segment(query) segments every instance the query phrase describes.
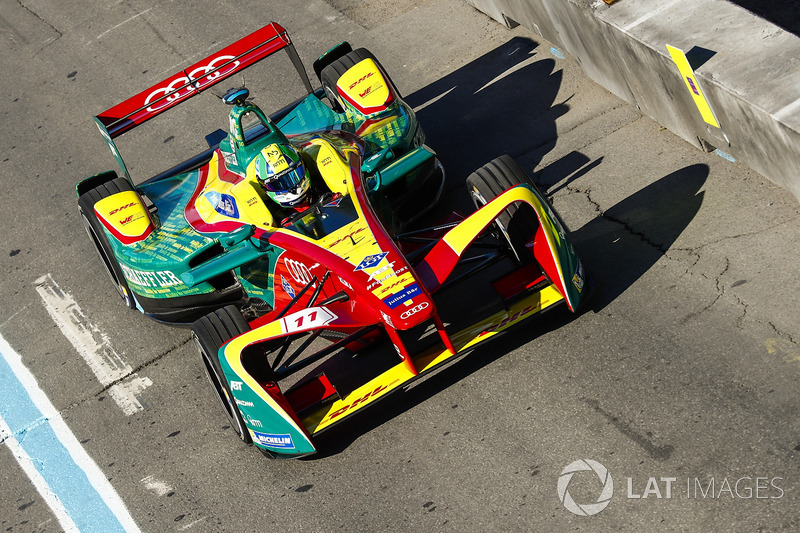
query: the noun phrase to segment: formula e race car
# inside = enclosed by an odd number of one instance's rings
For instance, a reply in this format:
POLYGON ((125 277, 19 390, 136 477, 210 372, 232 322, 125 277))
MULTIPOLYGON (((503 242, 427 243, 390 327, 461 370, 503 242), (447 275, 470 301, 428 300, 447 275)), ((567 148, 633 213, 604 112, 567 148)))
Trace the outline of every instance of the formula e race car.
POLYGON ((424 144, 425 135, 380 62, 369 51, 341 43, 319 58, 313 67, 322 88, 314 90, 284 27, 274 22, 97 116, 96 123, 121 168, 87 178, 77 185, 81 218, 112 280, 126 304, 159 321, 191 325, 193 338, 214 389, 238 437, 271 457, 298 457, 316 452, 314 436, 509 327, 562 303, 575 312, 589 294, 589 280, 558 217, 519 165, 507 155, 491 161, 466 178, 467 188, 476 210, 471 214, 424 212, 438 201, 444 185, 445 173, 434 152, 424 144), (248 88, 234 87, 220 99, 230 107, 227 130, 208 135, 209 149, 161 174, 135 185, 116 146, 115 138, 280 50, 286 50, 308 94, 270 116, 251 101, 248 88))

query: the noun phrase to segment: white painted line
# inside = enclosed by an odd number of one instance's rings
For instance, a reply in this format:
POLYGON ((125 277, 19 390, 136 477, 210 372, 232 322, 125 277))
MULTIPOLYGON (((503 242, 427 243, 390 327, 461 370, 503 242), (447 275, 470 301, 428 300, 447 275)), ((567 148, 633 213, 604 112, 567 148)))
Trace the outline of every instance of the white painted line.
POLYGON ((152 385, 152 381, 146 377, 139 377, 134 372, 131 377, 121 382, 114 385, 108 389, 109 394, 122 409, 126 416, 132 415, 144 409, 139 399, 139 395, 148 387, 152 385))
POLYGON ((83 448, 38 384, 34 376, 24 365, 18 353, 0 336, 0 404, 0 438, 9 448, 25 473, 46 502, 65 531, 122 531, 136 533, 140 531, 124 504, 104 474, 83 448))
POLYGON ((153 8, 148 8, 148 9, 137 14, 116 25, 97 36, 95 40, 99 40, 99 39, 115 29, 143 15, 151 10, 153 8))
POLYGON ((157 479, 152 475, 150 475, 140 480, 145 486, 146 489, 154 491, 159 496, 163 496, 173 491, 173 488, 164 482, 157 479))
POLYGON ((43 301, 46 309, 57 326, 81 356, 104 387, 124 378, 129 378, 112 386, 109 390, 111 396, 124 412, 128 416, 144 409, 138 397, 153 382, 148 378, 140 378, 114 349, 107 335, 100 330, 86 315, 70 294, 62 290, 49 273, 35 281, 35 287, 43 301))
POLYGON ((49 507, 65 532, 74 532, 79 533, 79 530, 67 512, 63 504, 44 479, 41 474, 36 468, 32 459, 20 445, 3 418, 0 415, 0 441, 7 446, 22 469, 31 481, 37 491, 43 498, 48 507, 49 507))
POLYGON ((205 516, 201 518, 196 520, 181 527, 180 530, 183 531, 188 529, 192 527, 205 519, 205 516))
POLYGON ((681 3, 685 0, 671 0, 673 1, 664 3, 657 8, 649 11, 648 13, 630 23, 623 28, 624 31, 628 31, 634 27, 646 21, 656 15, 674 6, 679 3, 681 3))

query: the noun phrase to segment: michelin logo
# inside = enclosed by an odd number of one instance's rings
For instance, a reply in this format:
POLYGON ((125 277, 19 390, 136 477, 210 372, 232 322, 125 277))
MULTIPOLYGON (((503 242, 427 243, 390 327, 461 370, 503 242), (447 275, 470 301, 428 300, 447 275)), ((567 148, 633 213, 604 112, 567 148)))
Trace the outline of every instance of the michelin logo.
POLYGON ((254 431, 253 432, 258 444, 259 444, 273 448, 288 449, 295 449, 291 436, 288 434, 267 434, 254 431))

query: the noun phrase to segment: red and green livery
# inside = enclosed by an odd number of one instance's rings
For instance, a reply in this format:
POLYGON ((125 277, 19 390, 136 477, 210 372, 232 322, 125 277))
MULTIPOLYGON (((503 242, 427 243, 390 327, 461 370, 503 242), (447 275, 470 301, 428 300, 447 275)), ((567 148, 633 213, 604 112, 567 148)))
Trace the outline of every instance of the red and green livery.
POLYGON ((562 303, 575 312, 587 297, 590 282, 556 214, 519 165, 506 155, 489 162, 465 180, 476 210, 470 215, 434 211, 445 181, 444 171, 416 119, 378 60, 369 52, 342 42, 313 63, 321 87, 314 90, 284 28, 272 23, 97 116, 96 123, 121 168, 84 179, 77 187, 80 215, 116 288, 129 306, 163 322, 189 324, 211 382, 238 436, 270 456, 298 457, 316 452, 315 436, 361 409, 510 327, 562 303), (250 101, 247 89, 235 88, 222 99, 231 105, 227 130, 203 153, 139 184, 131 178, 114 139, 282 49, 289 54, 307 93, 290 106, 269 116, 250 101), (307 177, 309 201, 296 208, 280 204, 276 183, 298 192, 307 177))

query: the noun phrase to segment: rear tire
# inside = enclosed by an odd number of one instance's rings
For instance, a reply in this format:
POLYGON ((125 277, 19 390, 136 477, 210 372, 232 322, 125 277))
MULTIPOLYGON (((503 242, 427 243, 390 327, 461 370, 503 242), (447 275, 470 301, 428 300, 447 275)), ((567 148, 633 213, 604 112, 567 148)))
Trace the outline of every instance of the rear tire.
POLYGON ((79 213, 90 239, 94 244, 104 266, 115 288, 128 308, 135 308, 135 301, 118 262, 115 257, 102 224, 97 217, 94 210, 94 205, 99 201, 120 192, 135 190, 126 178, 116 178, 87 191, 78 198, 79 213))
POLYGON ((213 387, 231 426, 243 442, 250 444, 252 440, 224 375, 218 356, 219 348, 227 341, 250 330, 250 326, 236 307, 229 305, 199 319, 192 324, 192 336, 196 347, 201 356, 207 376, 213 387))
POLYGON ((360 48, 346 54, 323 68, 319 75, 321 83, 326 95, 331 103, 333 110, 339 113, 344 112, 344 107, 341 102, 336 87, 338 80, 351 68, 365 59, 372 59, 379 67, 389 83, 397 98, 401 98, 394 84, 383 67, 374 55, 365 48, 360 48))
MULTIPOLYGON (((493 160, 468 176, 466 180, 467 188, 475 206, 479 209, 515 185, 524 184, 536 188, 522 167, 510 156, 504 155, 493 160)), ((526 264, 533 261, 533 257, 526 245, 532 238, 539 226, 538 218, 530 207, 526 205, 515 204, 508 207, 494 222, 497 237, 508 244, 513 259, 519 264, 526 264)))

